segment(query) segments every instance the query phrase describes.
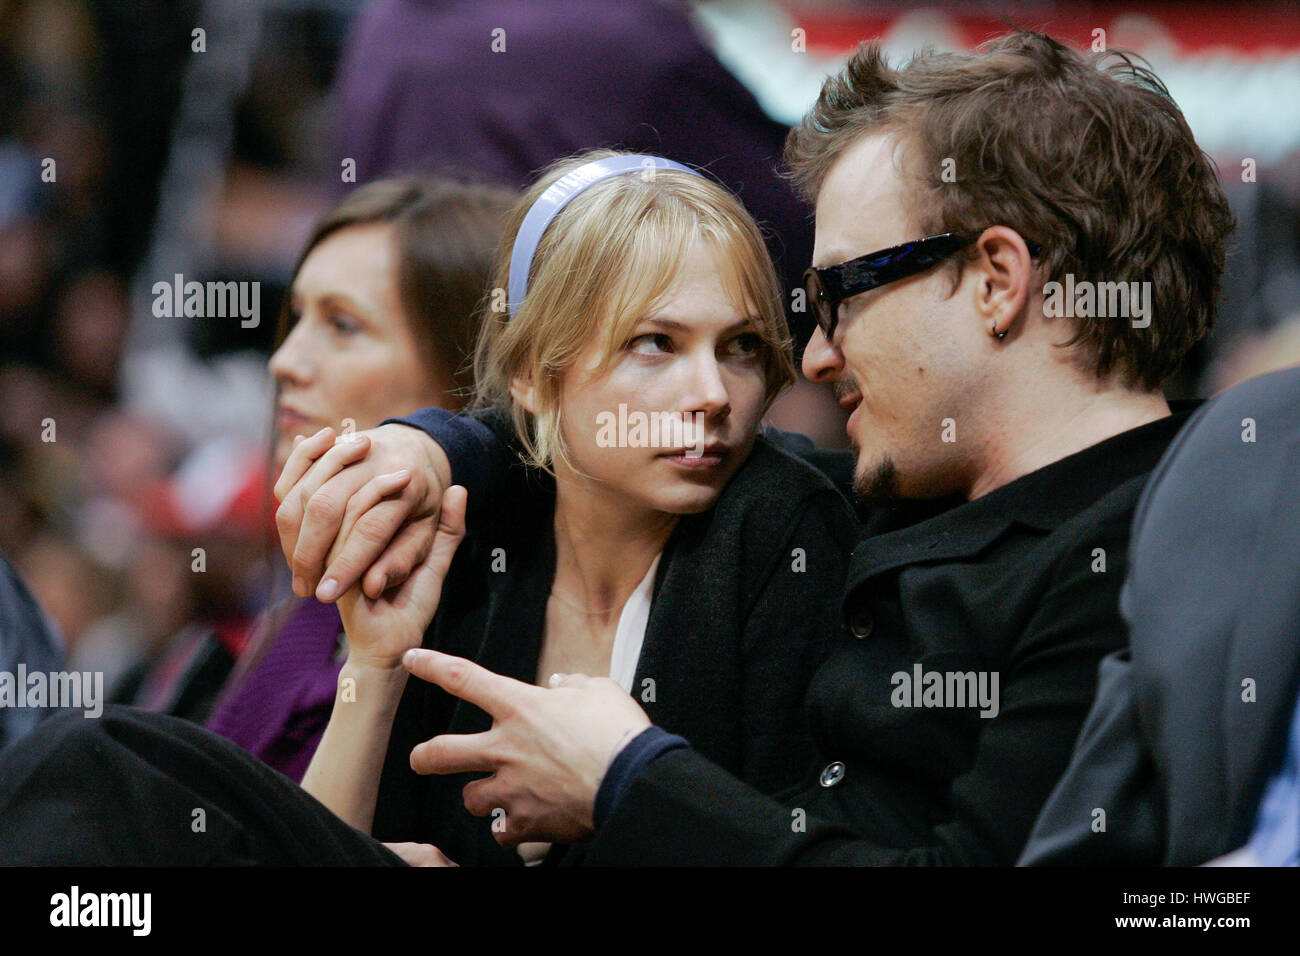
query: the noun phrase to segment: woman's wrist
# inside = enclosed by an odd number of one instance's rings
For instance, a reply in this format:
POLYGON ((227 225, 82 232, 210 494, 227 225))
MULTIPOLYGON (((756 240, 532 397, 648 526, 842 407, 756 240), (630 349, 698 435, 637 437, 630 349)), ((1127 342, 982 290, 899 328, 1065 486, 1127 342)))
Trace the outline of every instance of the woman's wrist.
POLYGON ((350 655, 340 670, 337 686, 337 703, 378 703, 395 705, 403 693, 409 674, 401 664, 400 658, 391 664, 386 661, 372 661, 350 655))

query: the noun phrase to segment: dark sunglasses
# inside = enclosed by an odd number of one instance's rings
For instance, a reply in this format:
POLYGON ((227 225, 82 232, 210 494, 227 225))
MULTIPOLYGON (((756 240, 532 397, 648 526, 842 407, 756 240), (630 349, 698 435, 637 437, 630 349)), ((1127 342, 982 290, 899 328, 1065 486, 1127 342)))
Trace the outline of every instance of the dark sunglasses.
MULTIPOLYGON (((814 316, 827 341, 831 341, 838 323, 838 307, 846 299, 881 286, 916 274, 930 268, 976 241, 980 234, 945 233, 909 242, 862 256, 838 265, 808 268, 804 273, 803 283, 808 299, 813 304, 814 316)), ((1042 249, 1038 243, 1025 240, 1031 255, 1038 256, 1042 249)))

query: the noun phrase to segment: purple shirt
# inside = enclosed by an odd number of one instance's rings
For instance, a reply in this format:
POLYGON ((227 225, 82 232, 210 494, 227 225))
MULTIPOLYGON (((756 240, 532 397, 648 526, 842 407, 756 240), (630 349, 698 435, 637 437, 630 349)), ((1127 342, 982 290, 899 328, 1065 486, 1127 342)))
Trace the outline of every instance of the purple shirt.
POLYGON ((267 636, 264 647, 251 647, 247 653, 257 654, 237 684, 225 695, 208 721, 208 729, 240 745, 286 776, 300 782, 320 741, 330 717, 343 658, 340 652, 341 619, 336 606, 304 598, 277 632, 267 636))

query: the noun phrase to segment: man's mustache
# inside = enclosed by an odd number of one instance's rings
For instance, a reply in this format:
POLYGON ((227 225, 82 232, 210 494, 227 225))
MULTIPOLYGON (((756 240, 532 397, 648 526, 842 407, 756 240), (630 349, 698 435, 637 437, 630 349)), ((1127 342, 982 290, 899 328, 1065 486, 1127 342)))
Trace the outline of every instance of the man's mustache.
POLYGON ((855 378, 850 374, 846 372, 838 379, 833 384, 833 392, 837 401, 847 396, 862 392, 861 391, 855 378))

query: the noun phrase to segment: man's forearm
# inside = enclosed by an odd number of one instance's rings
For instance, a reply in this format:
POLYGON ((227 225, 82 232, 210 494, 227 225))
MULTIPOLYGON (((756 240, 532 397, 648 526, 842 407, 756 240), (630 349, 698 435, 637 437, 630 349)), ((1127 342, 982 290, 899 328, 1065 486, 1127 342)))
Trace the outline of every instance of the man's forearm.
POLYGON ((760 793, 688 747, 662 751, 634 780, 587 845, 582 860, 585 865, 771 865, 848 863, 855 865, 888 865, 900 862, 905 853, 865 840, 845 827, 815 817, 760 793))
POLYGON ((384 424, 401 424, 423 431, 432 441, 427 443, 431 465, 443 488, 455 483, 467 488, 470 504, 487 499, 492 489, 499 485, 509 464, 509 453, 497 434, 480 419, 434 407, 425 409, 402 418, 385 420, 384 424))

